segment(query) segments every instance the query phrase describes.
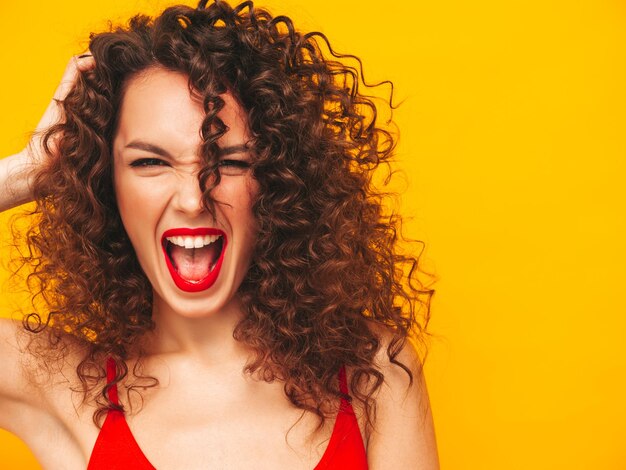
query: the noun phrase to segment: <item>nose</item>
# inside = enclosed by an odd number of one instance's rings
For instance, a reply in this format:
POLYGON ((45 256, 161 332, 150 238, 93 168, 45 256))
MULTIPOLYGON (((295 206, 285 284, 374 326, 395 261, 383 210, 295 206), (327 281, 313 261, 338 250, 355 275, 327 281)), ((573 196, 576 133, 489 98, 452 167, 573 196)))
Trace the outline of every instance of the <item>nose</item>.
POLYGON ((179 179, 177 190, 174 197, 174 206, 179 211, 190 217, 195 217, 201 214, 206 210, 203 204, 202 197, 203 192, 201 190, 197 172, 194 172, 179 179))

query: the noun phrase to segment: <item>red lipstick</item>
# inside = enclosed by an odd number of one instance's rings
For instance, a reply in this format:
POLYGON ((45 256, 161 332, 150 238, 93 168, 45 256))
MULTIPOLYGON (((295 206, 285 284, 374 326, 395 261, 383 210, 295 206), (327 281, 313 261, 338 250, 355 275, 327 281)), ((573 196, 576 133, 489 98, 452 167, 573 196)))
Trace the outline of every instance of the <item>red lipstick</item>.
POLYGON ((225 233, 221 230, 213 228, 204 227, 202 228, 179 228, 169 229, 164 232, 161 239, 161 243, 167 266, 169 271, 176 286, 180 289, 186 292, 198 292, 206 290, 213 285, 218 278, 227 244, 227 238, 225 233), (199 281, 190 281, 181 277, 177 270, 173 265, 166 248, 168 242, 165 238, 176 236, 203 236, 205 235, 218 235, 222 237, 222 244, 221 251, 218 258, 213 265, 213 269, 209 269, 208 275, 199 281))

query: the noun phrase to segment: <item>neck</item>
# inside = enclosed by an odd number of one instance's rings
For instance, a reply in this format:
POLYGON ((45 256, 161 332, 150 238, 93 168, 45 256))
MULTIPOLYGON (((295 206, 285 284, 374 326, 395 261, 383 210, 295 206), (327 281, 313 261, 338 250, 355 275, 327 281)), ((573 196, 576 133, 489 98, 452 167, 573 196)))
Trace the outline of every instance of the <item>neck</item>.
POLYGON ((235 360, 239 361, 248 357, 248 353, 245 347, 233 338, 233 331, 244 315, 243 309, 239 300, 235 297, 226 305, 220 311, 201 316, 186 316, 182 313, 175 310, 156 295, 154 299, 152 318, 156 325, 155 330, 148 334, 145 350, 149 355, 173 355, 195 360, 207 365, 222 364, 235 360))

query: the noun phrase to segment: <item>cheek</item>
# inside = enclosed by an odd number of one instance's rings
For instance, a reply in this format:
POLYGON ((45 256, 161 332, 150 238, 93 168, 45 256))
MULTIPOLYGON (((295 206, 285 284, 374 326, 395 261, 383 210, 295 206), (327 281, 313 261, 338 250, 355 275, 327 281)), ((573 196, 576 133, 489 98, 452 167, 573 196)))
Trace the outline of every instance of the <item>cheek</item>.
POLYGON ((234 177, 230 178, 222 178, 220 184, 215 189, 213 194, 214 198, 228 203, 221 205, 221 211, 232 228, 236 239, 248 249, 254 244, 257 236, 257 223, 253 211, 253 207, 258 195, 258 184, 254 178, 250 177, 234 177))
POLYGON ((132 175, 116 175, 117 177, 114 184, 115 194, 120 215, 125 228, 135 248, 138 246, 136 242, 141 238, 142 234, 150 236, 154 233, 154 230, 149 230, 150 226, 154 227, 162 211, 163 201, 163 186, 156 182, 150 182, 132 177, 132 175))
POLYGON ((223 177, 219 185, 213 190, 212 195, 216 200, 225 202, 224 209, 230 213, 242 217, 252 216, 252 209, 258 194, 258 183, 251 177, 240 177, 223 177))

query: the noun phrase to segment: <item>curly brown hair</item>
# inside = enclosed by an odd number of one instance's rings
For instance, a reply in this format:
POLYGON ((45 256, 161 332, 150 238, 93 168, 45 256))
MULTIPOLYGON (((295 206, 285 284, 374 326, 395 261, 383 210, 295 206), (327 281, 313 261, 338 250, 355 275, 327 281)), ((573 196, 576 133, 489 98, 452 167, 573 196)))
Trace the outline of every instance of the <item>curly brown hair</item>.
MULTIPOLYGON (((399 246, 402 217, 387 208, 388 194, 372 183, 381 168, 389 170, 396 139, 388 122, 381 125, 375 100, 358 89, 365 85, 359 58, 336 53, 322 32, 299 33, 287 16, 274 16, 247 1, 234 8, 224 1, 201 0, 196 9, 181 4, 165 9, 159 17, 134 16, 126 26, 110 27, 109 31, 91 35, 89 48, 95 59, 95 69, 83 73, 63 103, 64 119, 43 133, 48 160, 35 179, 33 222, 26 234, 28 250, 19 259, 29 267, 28 285, 45 312, 25 315, 24 326, 31 333, 45 333, 48 355, 70 341, 85 352, 76 370, 86 400, 91 396, 99 406, 93 417, 97 427, 107 409, 124 409, 108 400, 104 361, 110 355, 117 364, 117 383, 129 374, 125 359, 142 356, 136 341, 152 328, 152 287, 141 269, 118 212, 112 181, 112 144, 119 109, 129 78, 153 66, 188 75, 190 90, 202 102, 206 115, 201 128, 204 167, 199 175, 205 207, 212 208, 211 190, 218 184, 216 141, 227 130, 217 115, 224 103, 220 95, 230 90, 246 112, 254 151, 253 173, 261 189, 253 209, 260 228, 251 266, 239 290, 246 316, 235 328, 234 337, 255 351, 244 370, 259 373, 264 380, 282 380, 287 398, 297 407, 316 413, 324 424, 323 405, 342 396, 336 379, 343 365, 351 370, 350 394, 364 406, 368 427, 375 416, 374 394, 385 378, 374 362, 383 342, 381 330, 390 334, 386 352, 391 362, 404 369, 413 383, 412 372, 396 358, 411 336, 424 346, 432 292, 419 279, 418 261, 424 244, 417 242, 418 253, 402 253, 399 246)), ((384 106, 392 108, 393 87, 384 106)))

